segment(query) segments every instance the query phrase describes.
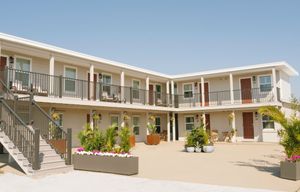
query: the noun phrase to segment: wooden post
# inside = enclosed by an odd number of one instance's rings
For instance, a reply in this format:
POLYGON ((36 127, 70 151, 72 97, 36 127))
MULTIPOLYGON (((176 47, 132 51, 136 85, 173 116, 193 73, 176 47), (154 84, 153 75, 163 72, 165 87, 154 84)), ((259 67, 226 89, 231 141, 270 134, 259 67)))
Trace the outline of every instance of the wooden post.
POLYGON ((63 86, 63 78, 61 74, 59 77, 59 98, 62 98, 63 86))
POLYGON ((40 131, 39 129, 35 129, 34 136, 34 155, 32 165, 33 170, 37 170, 40 169, 40 159, 39 155, 40 139, 40 131))
POLYGON ((71 162, 72 156, 72 130, 73 129, 69 128, 67 130, 67 154, 66 163, 67 165, 71 165, 73 163, 71 162))

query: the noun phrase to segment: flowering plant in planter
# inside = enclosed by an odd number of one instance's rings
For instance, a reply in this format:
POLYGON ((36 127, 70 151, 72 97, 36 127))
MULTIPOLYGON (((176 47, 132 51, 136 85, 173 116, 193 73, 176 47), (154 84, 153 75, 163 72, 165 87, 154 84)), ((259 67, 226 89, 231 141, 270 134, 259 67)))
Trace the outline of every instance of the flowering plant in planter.
POLYGON ((290 179, 295 180, 299 180, 300 178, 300 124, 300 120, 297 116, 297 111, 299 111, 299 103, 297 99, 293 98, 291 102, 291 107, 294 112, 290 118, 286 118, 285 114, 279 109, 273 106, 264 107, 260 108, 258 112, 262 115, 265 115, 271 117, 273 121, 278 123, 281 125, 282 129, 278 131, 280 138, 280 143, 284 148, 287 157, 285 161, 281 161, 280 166, 280 174, 282 178, 290 179))
POLYGON ((100 156, 117 157, 135 157, 132 154, 123 152, 119 153, 111 152, 103 152, 95 150, 93 151, 85 151, 84 148, 80 147, 80 149, 79 147, 75 153, 79 155, 91 155, 100 156))

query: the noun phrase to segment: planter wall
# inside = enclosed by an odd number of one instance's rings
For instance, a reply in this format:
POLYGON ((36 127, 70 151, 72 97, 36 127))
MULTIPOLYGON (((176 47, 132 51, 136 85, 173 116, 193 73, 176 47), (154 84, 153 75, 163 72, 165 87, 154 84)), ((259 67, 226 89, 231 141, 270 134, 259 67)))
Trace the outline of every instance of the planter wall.
POLYGON ((133 147, 134 147, 136 142, 135 137, 135 135, 131 135, 130 138, 130 146, 133 147))
POLYGON ((66 140, 64 139, 59 139, 55 140, 49 140, 49 143, 54 146, 55 149, 61 154, 65 154, 66 152, 66 140))
POLYGON ((158 145, 160 142, 160 135, 158 134, 150 134, 152 135, 147 135, 147 144, 150 145, 158 145))
POLYGON ((283 178, 293 180, 299 180, 300 178, 300 162, 293 162, 285 161, 281 161, 280 164, 280 177, 283 178))
POLYGON ((81 170, 99 172, 112 173, 116 174, 129 175, 133 175, 138 174, 138 157, 110 157, 106 156, 86 155, 82 155, 74 154, 73 157, 73 165, 75 170, 81 170))

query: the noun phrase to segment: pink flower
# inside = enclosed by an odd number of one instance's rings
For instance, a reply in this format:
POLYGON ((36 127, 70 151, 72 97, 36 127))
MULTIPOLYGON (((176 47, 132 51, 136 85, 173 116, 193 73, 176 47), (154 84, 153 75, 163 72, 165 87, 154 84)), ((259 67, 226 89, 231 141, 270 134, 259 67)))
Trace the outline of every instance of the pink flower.
POLYGON ((77 152, 81 152, 84 151, 84 148, 82 147, 78 148, 77 147, 77 152))

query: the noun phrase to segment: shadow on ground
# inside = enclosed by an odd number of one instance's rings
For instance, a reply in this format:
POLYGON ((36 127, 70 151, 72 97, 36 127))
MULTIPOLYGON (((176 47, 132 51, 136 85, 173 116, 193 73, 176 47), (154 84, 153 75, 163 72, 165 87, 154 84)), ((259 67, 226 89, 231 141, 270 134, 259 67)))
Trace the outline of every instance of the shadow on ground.
POLYGON ((8 156, 10 155, 6 154, 0 154, 0 172, 2 171, 3 173, 3 170, 7 167, 11 167, 12 169, 16 169, 18 171, 23 173, 22 169, 19 166, 16 162, 9 163, 8 160, 8 156))
POLYGON ((245 162, 241 161, 231 162, 234 164, 238 166, 251 167, 252 167, 256 169, 259 171, 263 172, 267 172, 274 176, 279 177, 280 175, 280 168, 279 164, 268 162, 270 161, 256 159, 252 159, 251 162, 245 162))

